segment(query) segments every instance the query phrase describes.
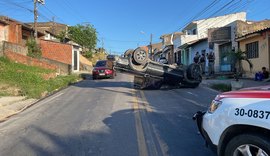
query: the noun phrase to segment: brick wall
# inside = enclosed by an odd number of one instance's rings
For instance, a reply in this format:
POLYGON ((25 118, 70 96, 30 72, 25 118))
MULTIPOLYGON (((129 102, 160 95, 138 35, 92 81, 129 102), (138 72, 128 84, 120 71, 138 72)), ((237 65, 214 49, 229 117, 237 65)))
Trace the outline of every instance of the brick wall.
POLYGON ((52 41, 40 40, 40 45, 42 52, 42 57, 46 58, 60 62, 71 65, 72 63, 72 45, 68 44, 65 44, 52 41))
POLYGON ((35 66, 47 69, 56 70, 57 70, 57 66, 52 64, 50 64, 45 61, 44 61, 37 59, 26 56, 13 52, 9 51, 5 51, 5 56, 11 60, 15 61, 16 62, 21 63, 26 65, 35 66))

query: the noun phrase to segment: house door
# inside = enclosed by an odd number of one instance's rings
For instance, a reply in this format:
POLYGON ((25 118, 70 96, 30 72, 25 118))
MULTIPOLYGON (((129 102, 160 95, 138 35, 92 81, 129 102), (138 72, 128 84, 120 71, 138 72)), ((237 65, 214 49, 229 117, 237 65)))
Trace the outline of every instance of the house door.
POLYGON ((74 51, 73 56, 74 54, 74 60, 73 58, 74 64, 73 62, 74 68, 73 70, 76 71, 78 70, 78 55, 77 51, 74 51))
POLYGON ((178 58, 177 63, 180 63, 178 64, 182 63, 181 58, 181 51, 176 52, 178 53, 178 58))
POLYGON ((232 65, 231 67, 232 62, 227 54, 232 51, 232 45, 230 41, 229 43, 223 44, 219 46, 219 50, 220 62, 220 71, 223 72, 228 72, 232 71, 232 65))

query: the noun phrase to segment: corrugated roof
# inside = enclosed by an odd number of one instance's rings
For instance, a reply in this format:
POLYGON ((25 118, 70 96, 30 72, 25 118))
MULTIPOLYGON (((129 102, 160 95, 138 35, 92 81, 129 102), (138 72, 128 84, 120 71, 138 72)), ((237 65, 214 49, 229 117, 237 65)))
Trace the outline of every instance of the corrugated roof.
POLYGON ((236 39, 238 39, 244 37, 245 37, 252 34, 257 33, 270 29, 270 26, 263 28, 249 32, 244 35, 236 37, 236 39))

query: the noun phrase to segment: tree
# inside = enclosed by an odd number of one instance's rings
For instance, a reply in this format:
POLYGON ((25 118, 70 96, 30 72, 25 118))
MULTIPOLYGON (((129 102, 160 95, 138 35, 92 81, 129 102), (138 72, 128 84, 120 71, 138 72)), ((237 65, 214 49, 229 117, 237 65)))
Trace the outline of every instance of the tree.
POLYGON ((68 36, 69 38, 83 47, 83 50, 84 52, 93 50, 96 46, 97 42, 97 34, 96 30, 93 26, 89 24, 83 25, 77 24, 79 25, 69 27, 68 30, 68 36))
POLYGON ((67 36, 67 32, 66 31, 62 31, 55 37, 59 39, 61 43, 65 43, 66 41, 67 36))
POLYGON ((250 70, 253 68, 253 65, 251 61, 247 58, 246 54, 247 53, 240 50, 235 51, 237 52, 234 51, 228 52, 226 55, 230 58, 231 62, 231 63, 236 70, 235 71, 236 77, 237 77, 243 74, 243 72, 242 61, 246 61, 249 64, 250 70))

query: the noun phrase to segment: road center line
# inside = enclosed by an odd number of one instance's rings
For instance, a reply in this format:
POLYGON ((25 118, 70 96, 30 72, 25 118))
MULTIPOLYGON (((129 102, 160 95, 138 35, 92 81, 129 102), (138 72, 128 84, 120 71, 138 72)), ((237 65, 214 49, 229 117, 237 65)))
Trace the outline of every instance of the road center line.
POLYGON ((146 108, 147 112, 153 112, 153 111, 148 102, 147 101, 146 97, 143 91, 140 91, 141 97, 142 97, 142 101, 146 108))
POLYGON ((145 137, 143 129, 142 122, 140 114, 140 109, 137 96, 136 91, 134 91, 134 99, 133 106, 135 117, 136 130, 138 146, 139 156, 148 156, 148 152, 146 143, 145 139, 144 135, 145 137))

